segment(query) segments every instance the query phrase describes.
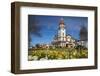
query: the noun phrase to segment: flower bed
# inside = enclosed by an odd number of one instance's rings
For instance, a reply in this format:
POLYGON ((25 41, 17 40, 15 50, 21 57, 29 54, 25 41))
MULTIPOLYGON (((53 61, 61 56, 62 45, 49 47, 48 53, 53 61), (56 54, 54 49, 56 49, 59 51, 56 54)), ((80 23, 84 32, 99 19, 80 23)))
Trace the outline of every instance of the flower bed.
POLYGON ((88 51, 87 50, 83 50, 69 49, 54 49, 56 50, 52 49, 54 50, 50 49, 41 49, 43 50, 40 49, 38 50, 33 50, 29 51, 28 60, 50 60, 57 59, 55 60, 60 59, 73 59, 86 58, 88 57, 88 51))

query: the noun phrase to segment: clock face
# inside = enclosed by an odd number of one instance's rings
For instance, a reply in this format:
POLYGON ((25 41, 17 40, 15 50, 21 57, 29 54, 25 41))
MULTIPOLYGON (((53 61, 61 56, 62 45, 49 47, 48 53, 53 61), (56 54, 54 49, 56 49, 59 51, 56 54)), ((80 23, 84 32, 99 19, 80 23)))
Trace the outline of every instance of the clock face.
POLYGON ((60 24, 60 28, 64 28, 64 25, 62 24, 60 24))

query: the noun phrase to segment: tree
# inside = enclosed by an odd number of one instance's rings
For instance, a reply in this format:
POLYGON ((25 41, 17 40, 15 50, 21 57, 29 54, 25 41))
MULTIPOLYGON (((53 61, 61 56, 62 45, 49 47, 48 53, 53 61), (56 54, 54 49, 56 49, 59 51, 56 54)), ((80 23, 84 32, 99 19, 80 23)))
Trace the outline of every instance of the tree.
POLYGON ((39 21, 34 17, 36 16, 29 15, 28 18, 28 45, 30 48, 32 41, 32 36, 42 37, 40 36, 42 36, 40 30, 41 32, 41 28, 43 28, 39 25, 39 21))
POLYGON ((36 44, 36 47, 39 48, 40 48, 40 44, 36 44))
POLYGON ((80 40, 82 41, 86 40, 85 41, 88 39, 88 35, 87 28, 85 26, 82 26, 80 30, 79 36, 80 34, 80 40))

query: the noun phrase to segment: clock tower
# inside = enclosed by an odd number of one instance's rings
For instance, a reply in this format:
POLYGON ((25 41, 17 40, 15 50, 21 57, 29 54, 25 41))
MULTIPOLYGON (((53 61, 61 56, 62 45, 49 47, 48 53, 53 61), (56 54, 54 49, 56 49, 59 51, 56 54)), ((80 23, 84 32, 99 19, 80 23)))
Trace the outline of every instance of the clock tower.
POLYGON ((60 42, 60 46, 67 46, 65 45, 66 37, 66 33, 65 24, 63 19, 62 17, 59 24, 58 33, 58 41, 60 42))

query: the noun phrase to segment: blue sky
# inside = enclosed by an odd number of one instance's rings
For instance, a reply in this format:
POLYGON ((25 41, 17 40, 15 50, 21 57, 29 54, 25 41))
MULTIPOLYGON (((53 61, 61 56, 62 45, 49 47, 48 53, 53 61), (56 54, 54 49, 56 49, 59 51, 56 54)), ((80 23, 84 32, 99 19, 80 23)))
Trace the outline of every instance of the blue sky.
POLYGON ((86 26, 87 29, 88 23, 88 18, 86 17, 78 17, 64 16, 51 16, 37 15, 29 15, 28 18, 28 27, 30 28, 28 32, 29 32, 31 37, 31 41, 32 45, 34 45, 40 43, 40 44, 42 43, 47 44, 52 43, 50 42, 54 39, 52 38, 57 34, 58 26, 59 28, 59 23, 62 17, 64 20, 64 21, 66 29, 66 33, 69 34, 74 38, 78 40, 79 40, 79 35, 80 27, 82 26, 86 26))

